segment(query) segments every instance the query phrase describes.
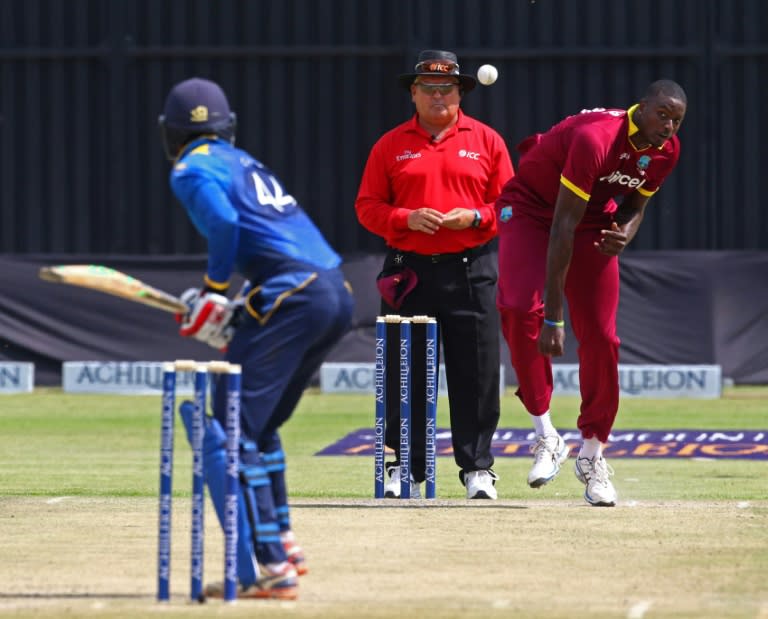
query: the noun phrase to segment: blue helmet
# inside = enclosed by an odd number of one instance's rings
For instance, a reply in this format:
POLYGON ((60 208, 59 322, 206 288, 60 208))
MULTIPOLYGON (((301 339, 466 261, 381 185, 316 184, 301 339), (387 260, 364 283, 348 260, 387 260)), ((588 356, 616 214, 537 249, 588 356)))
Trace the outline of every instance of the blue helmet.
POLYGON ((191 78, 175 85, 167 96, 162 114, 158 118, 162 141, 167 157, 173 161, 183 146, 192 139, 200 135, 214 134, 234 144, 236 121, 236 116, 230 109, 225 93, 217 83, 201 78, 191 78))

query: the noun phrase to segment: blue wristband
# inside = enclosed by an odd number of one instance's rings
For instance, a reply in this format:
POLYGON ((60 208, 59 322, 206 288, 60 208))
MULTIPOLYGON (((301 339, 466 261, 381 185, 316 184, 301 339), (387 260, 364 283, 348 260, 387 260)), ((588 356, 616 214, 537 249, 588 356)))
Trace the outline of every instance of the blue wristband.
POLYGON ((565 323, 564 320, 556 321, 549 320, 545 318, 544 319, 543 321, 547 326, 554 327, 564 328, 565 323))

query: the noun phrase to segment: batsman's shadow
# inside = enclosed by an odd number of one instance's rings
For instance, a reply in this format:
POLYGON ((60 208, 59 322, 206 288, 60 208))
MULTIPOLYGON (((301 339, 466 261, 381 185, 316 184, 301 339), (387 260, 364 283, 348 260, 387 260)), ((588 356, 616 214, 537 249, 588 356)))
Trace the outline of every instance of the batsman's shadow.
POLYGON ((84 593, 62 592, 46 592, 24 593, 0 592, 0 598, 5 600, 22 599, 32 600, 37 599, 44 600, 67 599, 73 600, 104 599, 148 599, 154 597, 154 594, 146 593, 92 592, 84 593))

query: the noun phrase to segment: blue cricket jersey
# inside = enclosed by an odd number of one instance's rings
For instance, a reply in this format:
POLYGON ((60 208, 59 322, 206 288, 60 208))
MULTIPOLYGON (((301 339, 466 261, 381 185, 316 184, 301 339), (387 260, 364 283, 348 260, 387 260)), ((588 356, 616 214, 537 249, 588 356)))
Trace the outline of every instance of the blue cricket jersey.
POLYGON ((188 145, 173 167, 170 177, 171 188, 186 210, 196 228, 208 241, 207 279, 215 286, 225 287, 234 272, 239 272, 256 287, 277 276, 287 285, 292 278, 285 275, 293 273, 297 282, 309 271, 332 269, 340 265, 341 260, 305 212, 269 169, 246 152, 235 147, 228 142, 211 136, 196 139, 188 145))

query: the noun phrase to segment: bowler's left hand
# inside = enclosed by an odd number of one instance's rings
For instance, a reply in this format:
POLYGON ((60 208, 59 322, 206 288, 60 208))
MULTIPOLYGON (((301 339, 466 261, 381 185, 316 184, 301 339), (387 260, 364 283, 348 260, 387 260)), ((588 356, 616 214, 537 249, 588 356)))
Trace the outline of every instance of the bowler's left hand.
POLYGON ((558 357, 564 355, 565 332, 563 327, 556 327, 542 324, 540 333, 537 342, 537 346, 540 353, 547 356, 558 357))
POLYGON ((615 256, 620 254, 628 244, 628 236, 621 230, 616 222, 612 222, 611 229, 607 230, 604 229, 600 231, 601 237, 599 241, 594 242, 594 246, 602 253, 609 256, 615 256))

